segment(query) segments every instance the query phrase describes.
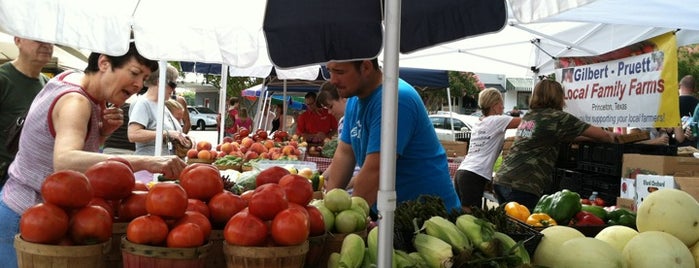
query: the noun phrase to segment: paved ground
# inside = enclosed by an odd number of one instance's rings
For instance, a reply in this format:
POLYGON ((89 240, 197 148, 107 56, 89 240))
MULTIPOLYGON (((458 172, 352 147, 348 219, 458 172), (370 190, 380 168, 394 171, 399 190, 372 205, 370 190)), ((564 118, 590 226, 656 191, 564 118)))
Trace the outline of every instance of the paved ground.
POLYGON ((218 139, 218 132, 214 130, 203 130, 205 131, 197 130, 191 130, 188 134, 195 144, 199 141, 204 140, 208 141, 214 146, 218 145, 219 144, 218 139))

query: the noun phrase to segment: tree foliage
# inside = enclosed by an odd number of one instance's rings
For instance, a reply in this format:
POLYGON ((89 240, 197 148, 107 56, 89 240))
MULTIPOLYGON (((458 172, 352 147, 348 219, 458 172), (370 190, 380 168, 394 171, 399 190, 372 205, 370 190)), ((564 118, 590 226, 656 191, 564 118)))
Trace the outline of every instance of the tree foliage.
MULTIPOLYGON (((481 90, 485 88, 484 84, 481 82, 476 74, 472 72, 466 72, 448 71, 450 94, 453 99, 460 99, 465 94, 476 96, 481 90)), ((420 93, 426 106, 429 111, 436 111, 441 110, 444 103, 448 103, 447 94, 445 90, 428 90, 426 91, 421 91, 420 93)))

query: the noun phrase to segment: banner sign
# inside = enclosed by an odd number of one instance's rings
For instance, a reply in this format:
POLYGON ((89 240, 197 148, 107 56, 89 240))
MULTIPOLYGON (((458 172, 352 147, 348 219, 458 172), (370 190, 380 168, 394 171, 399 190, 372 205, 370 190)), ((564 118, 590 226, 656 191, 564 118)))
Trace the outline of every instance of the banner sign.
POLYGON ((680 126, 677 63, 677 48, 675 34, 671 32, 599 56, 589 57, 561 58, 557 60, 556 78, 563 86, 565 95, 566 111, 593 125, 603 127, 673 127, 680 126))

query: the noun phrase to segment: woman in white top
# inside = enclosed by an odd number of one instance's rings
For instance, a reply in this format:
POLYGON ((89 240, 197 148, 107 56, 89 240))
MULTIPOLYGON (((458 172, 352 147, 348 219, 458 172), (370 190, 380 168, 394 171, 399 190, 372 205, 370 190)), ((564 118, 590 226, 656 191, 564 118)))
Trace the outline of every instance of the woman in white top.
POLYGON ((481 121, 476 124, 471 131, 471 136, 468 153, 460 165, 455 175, 454 184, 464 210, 469 211, 472 206, 480 206, 482 202, 482 198, 485 187, 488 182, 492 180, 493 170, 493 166, 501 151, 504 143, 505 133, 507 129, 516 128, 519 124, 522 118, 503 115, 504 109, 504 102, 501 94, 497 89, 491 88, 487 88, 480 92, 478 98, 478 107, 482 110, 483 114, 481 121))
MULTIPOLYGON (((177 139, 182 144, 189 147, 191 142, 187 139, 179 122, 168 109, 157 110, 159 77, 159 72, 152 72, 144 83, 148 88, 145 94, 141 96, 131 105, 129 113, 128 135, 129 141, 135 142, 135 155, 154 155, 155 151, 155 141, 159 138, 163 139, 163 147, 160 155, 172 155, 170 141, 177 139), (164 113, 163 130, 162 137, 156 131, 157 117, 158 113, 164 113)), ((178 76, 178 72, 173 66, 167 66, 166 77, 165 96, 170 96, 174 90, 176 86, 175 82, 178 76)))

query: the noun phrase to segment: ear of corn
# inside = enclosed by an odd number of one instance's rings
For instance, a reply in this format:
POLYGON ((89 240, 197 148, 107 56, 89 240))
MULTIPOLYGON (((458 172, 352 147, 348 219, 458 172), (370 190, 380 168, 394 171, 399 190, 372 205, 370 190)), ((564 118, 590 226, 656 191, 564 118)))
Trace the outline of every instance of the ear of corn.
POLYGON ((427 264, 422 256, 417 252, 410 252, 412 253, 408 253, 408 256, 414 260, 414 262, 418 265, 415 267, 427 267, 427 264))
POLYGON ((367 249, 368 247, 367 253, 368 253, 365 257, 365 258, 369 258, 372 263, 378 263, 378 227, 375 227, 370 230, 368 235, 367 238, 367 249))
POLYGON ((451 267, 451 258, 453 257, 452 246, 438 238, 422 233, 418 233, 415 237, 413 243, 418 252, 423 258, 428 267, 434 268, 447 267, 451 267))
POLYGON ((427 234, 438 238, 450 244, 456 252, 454 253, 458 254, 464 251, 470 252, 473 248, 469 239, 455 224, 440 216, 434 216, 423 223, 423 228, 427 234))
POLYGON ((531 262, 529 254, 524 247, 522 243, 517 242, 509 236, 503 233, 495 231, 494 235, 494 239, 498 239, 500 241, 505 253, 512 254, 520 258, 522 264, 530 264, 531 262))
POLYGON ((340 254, 341 253, 336 252, 332 252, 328 259, 327 267, 330 268, 339 268, 340 254))
POLYGON ((376 268, 377 266, 376 262, 372 262, 370 258, 369 257, 369 248, 365 248, 365 251, 363 260, 361 266, 363 268, 376 268))
POLYGON ((463 214, 457 218, 456 223, 457 228, 463 232, 474 245, 488 256, 497 256, 497 246, 493 243, 491 243, 495 230, 492 224, 484 220, 469 214, 463 214))
POLYGON ((393 259, 393 263, 395 267, 400 268, 416 268, 418 267, 416 262, 409 256, 408 257, 408 253, 402 250, 394 250, 393 259))
POLYGON ((359 268, 363 261, 365 251, 364 240, 358 235, 353 233, 349 233, 344 239, 341 247, 339 265, 342 268, 359 268))

